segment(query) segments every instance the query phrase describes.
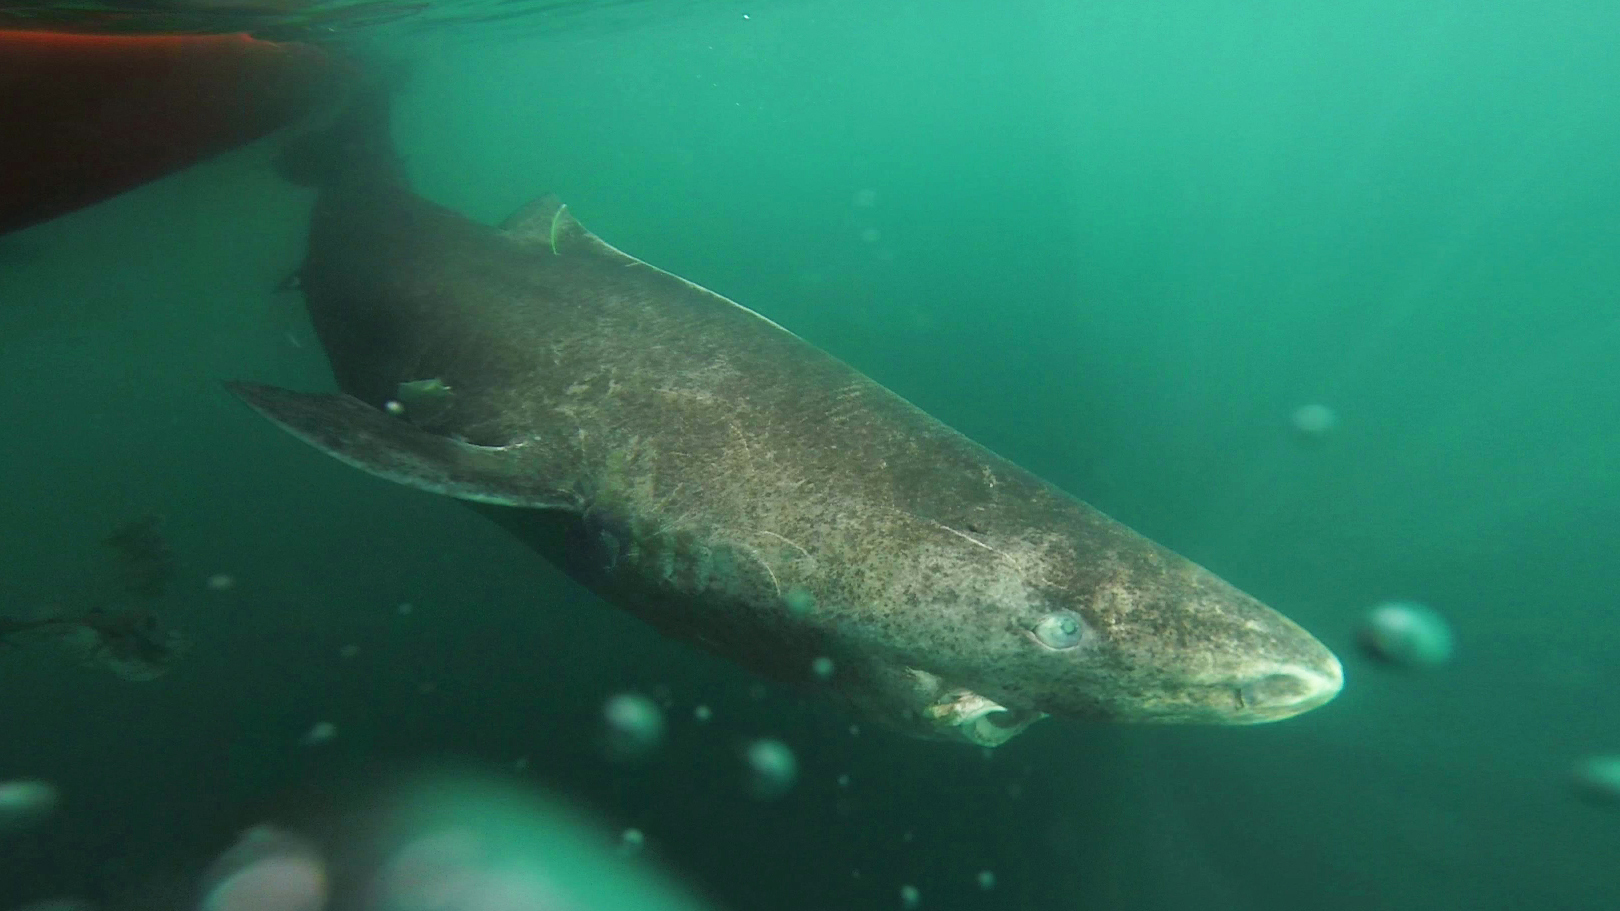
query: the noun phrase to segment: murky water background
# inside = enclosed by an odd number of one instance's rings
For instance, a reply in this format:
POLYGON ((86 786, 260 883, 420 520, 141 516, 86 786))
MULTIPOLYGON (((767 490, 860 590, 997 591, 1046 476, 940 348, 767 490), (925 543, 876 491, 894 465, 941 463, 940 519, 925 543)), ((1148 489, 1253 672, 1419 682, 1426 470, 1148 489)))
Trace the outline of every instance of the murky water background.
MULTIPOLYGON (((194 645, 168 676, 135 684, 31 648, 0 652, 0 777, 49 777, 64 795, 55 820, 0 844, 0 905, 75 894, 114 908, 171 908, 241 827, 332 803, 379 761, 451 754, 509 766, 645 833, 648 850, 729 909, 895 909, 913 885, 923 908, 1606 909, 1620 896, 1620 817, 1575 800, 1566 776, 1580 756, 1620 751, 1620 643, 1612 570, 1620 553, 1620 181, 1613 5, 1171 2, 802 3, 447 6, 327 34, 408 62, 395 134, 420 193, 489 222, 548 190, 614 245, 747 304, 857 366, 959 429, 1266 600, 1317 633, 1347 660, 1348 688, 1336 703, 1295 721, 1254 729, 1119 729, 1045 721, 992 755, 864 730, 802 695, 768 689, 605 608, 467 509, 358 474, 277 432, 222 391, 227 377, 315 390, 331 383, 295 296, 274 290, 298 262, 309 194, 274 177, 267 145, 243 150, 96 207, 0 240, 5 613, 76 596, 94 572, 102 536, 137 515, 160 513, 181 574, 159 609, 194 645), (1378 667, 1355 650, 1363 612, 1392 597, 1429 603, 1454 626, 1455 658, 1422 671, 1378 667), (602 700, 629 689, 664 701, 670 731, 654 761, 630 771, 602 760, 597 733, 602 700), (774 804, 750 799, 737 749, 755 736, 780 738, 798 755, 798 785, 774 804), (1338 422, 1322 439, 1301 440, 1290 415, 1311 402, 1330 406, 1338 422), (321 720, 337 733, 317 746, 303 741, 321 720)), ((291 33, 320 19, 304 9, 264 26, 291 33)))

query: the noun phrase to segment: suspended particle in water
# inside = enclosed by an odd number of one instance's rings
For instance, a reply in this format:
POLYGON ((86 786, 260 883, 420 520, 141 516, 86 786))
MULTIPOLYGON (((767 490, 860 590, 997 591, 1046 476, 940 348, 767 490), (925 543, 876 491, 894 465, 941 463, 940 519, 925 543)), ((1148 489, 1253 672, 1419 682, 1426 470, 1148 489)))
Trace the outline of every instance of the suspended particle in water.
POLYGON ((1454 643, 1450 626, 1439 613, 1424 605, 1408 601, 1390 601, 1378 605, 1368 612, 1359 631, 1358 640, 1363 650, 1376 659, 1391 664, 1410 667, 1434 666, 1445 663, 1452 655, 1454 643))
POLYGON ((840 774, 835 781, 840 788, 847 788, 850 784, 851 780, 849 774, 840 774))
POLYGON ((877 243, 881 239, 882 235, 880 230, 874 227, 867 227, 860 232, 861 240, 869 244, 877 243))
POLYGON ((864 188, 859 190, 854 194, 852 202, 853 206, 859 208, 871 208, 875 206, 877 201, 877 194, 876 190, 868 188, 864 188))
POLYGON ((699 705, 694 708, 693 714, 695 719, 701 723, 709 721, 712 717, 712 711, 708 705, 699 705))
POLYGON ((527 754, 515 760, 512 764, 513 770, 519 772, 526 771, 530 765, 530 758, 527 754))
POLYGON ((413 613, 414 607, 412 603, 408 602, 403 602, 398 605, 396 609, 397 614, 401 616, 407 616, 413 613))
POLYGON ((919 890, 914 886, 908 884, 902 886, 900 890, 901 907, 904 909, 916 909, 920 904, 921 897, 919 890))
POLYGON ((59 802, 59 794, 54 785, 44 781, 24 779, 0 782, 0 834, 20 830, 44 820, 53 814, 59 802))
POLYGON ((848 728, 848 732, 851 737, 858 737, 860 734, 860 730, 859 726, 855 724, 851 724, 848 728))
POLYGON ((649 754, 660 745, 664 731, 664 719, 661 709, 649 698, 638 693, 622 693, 612 697, 605 703, 603 713, 605 724, 605 746, 609 758, 618 761, 632 760, 649 754))
POLYGON ((379 911, 534 911, 581 907, 560 891, 553 872, 527 858, 514 860, 512 846, 499 843, 513 835, 482 830, 477 821, 467 820, 425 833, 404 844, 381 867, 370 889, 373 900, 366 906, 379 911))
POLYGON ((976 879, 980 889, 984 891, 989 891, 994 889, 996 880, 993 872, 989 870, 981 870, 977 875, 976 879))
POLYGON ((343 659, 351 659, 358 655, 360 648, 357 644, 346 644, 339 649, 339 656, 343 659))
POLYGON ((1325 437, 1335 429, 1338 423, 1338 417, 1332 409, 1323 404, 1308 404, 1296 408, 1291 416, 1291 423, 1297 433, 1308 439, 1320 439, 1325 437))
POLYGON ((748 693, 751 700, 757 702, 762 702, 768 697, 769 693, 766 687, 762 684, 756 684, 750 686, 748 693))
POLYGON ((1571 772, 1571 783, 1580 798, 1594 805, 1620 809, 1620 754, 1590 756, 1576 763, 1571 772))
POLYGON ((644 845, 645 839, 644 833, 636 827, 626 828, 621 834, 620 843, 620 853, 624 855, 632 855, 640 852, 644 845))
POLYGON ((744 757, 747 768, 747 790, 751 797, 762 800, 773 800, 781 797, 790 791, 795 783, 797 772, 797 761, 791 749, 781 742, 770 738, 761 738, 748 744, 744 751, 744 757))
POLYGON ((811 613, 816 608, 816 599, 810 592, 802 588, 796 587, 789 590, 784 597, 784 602, 791 613, 801 616, 811 613))
POLYGON ((831 658, 824 656, 818 656, 812 662, 811 667, 812 671, 817 678, 824 680, 829 679, 833 674, 835 670, 835 664, 831 658))
POLYGON ((302 838, 268 825, 259 825, 250 829, 208 869, 203 878, 199 911, 319 911, 325 906, 329 889, 324 864, 315 848, 302 838))
POLYGON ((436 693, 438 689, 436 682, 430 681, 424 681, 418 684, 417 690, 420 695, 430 695, 436 693))
POLYGON ((225 573, 217 573, 209 577, 206 581, 206 587, 212 591, 225 591, 234 588, 236 581, 233 575, 225 573))
POLYGON ((319 721, 311 726, 301 739, 302 743, 307 746, 314 746, 323 744, 332 740, 337 736, 338 730, 336 724, 326 721, 319 721))
POLYGON ((384 410, 391 415, 400 416, 404 414, 405 410, 404 405, 396 400, 387 400, 384 405, 384 410))

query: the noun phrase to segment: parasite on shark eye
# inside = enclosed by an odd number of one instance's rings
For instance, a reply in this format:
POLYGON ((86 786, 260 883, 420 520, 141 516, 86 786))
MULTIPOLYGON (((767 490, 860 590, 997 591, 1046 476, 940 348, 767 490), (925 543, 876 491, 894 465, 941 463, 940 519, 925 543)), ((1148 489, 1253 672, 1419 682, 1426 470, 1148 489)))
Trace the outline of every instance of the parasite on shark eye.
POLYGON ((1073 648, 1079 645, 1083 637, 1083 626, 1079 618, 1071 611, 1058 611, 1044 617, 1033 628, 1033 635, 1040 644, 1055 650, 1064 650, 1073 648))

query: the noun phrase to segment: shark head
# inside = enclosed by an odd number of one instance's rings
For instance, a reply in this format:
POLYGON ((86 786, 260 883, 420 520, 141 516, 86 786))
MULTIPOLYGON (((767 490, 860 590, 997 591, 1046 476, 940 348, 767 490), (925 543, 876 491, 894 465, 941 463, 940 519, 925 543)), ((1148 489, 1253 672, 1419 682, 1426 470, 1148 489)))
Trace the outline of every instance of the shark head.
POLYGON ((895 600, 904 604, 876 634, 885 648, 868 648, 885 669, 866 673, 863 709, 885 712, 911 734, 997 746, 1047 715, 1115 722, 1243 725, 1286 719, 1328 703, 1343 687, 1343 669, 1334 654, 1298 625, 1205 569, 1074 501, 1064 532, 1020 530, 1004 535, 934 524, 933 533, 912 540, 913 562, 927 571, 905 577, 895 600))

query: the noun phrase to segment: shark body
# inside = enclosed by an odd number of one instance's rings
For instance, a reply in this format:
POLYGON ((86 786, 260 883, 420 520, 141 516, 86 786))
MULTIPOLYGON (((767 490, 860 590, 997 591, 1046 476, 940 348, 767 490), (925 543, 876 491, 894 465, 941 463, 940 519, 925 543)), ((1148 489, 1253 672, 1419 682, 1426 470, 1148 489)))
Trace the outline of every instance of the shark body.
POLYGON ((377 115, 339 126, 340 154, 294 171, 319 187, 300 284, 341 392, 313 395, 236 382, 231 389, 283 428, 345 462, 390 480, 470 502, 600 596, 658 628, 774 679, 815 684, 862 715, 915 735, 997 746, 1046 715, 1125 721, 1252 723, 1289 717, 1331 700, 1343 684, 1339 661, 1302 628, 1229 584, 963 436, 857 371, 752 310, 617 250, 583 228, 556 198, 537 199, 497 228, 478 223, 413 194, 395 167, 380 165, 377 115))

